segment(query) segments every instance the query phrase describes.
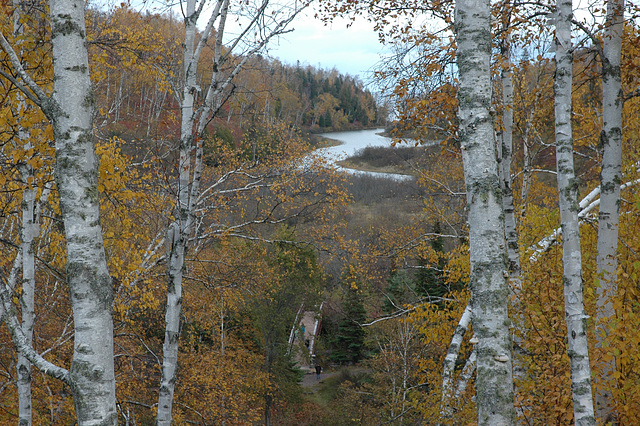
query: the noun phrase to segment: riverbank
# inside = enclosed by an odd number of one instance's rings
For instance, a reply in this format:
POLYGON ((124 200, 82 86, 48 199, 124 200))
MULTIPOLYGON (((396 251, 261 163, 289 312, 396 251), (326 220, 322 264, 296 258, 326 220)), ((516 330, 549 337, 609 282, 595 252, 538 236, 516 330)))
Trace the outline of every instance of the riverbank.
POLYGON ((369 173, 379 173, 399 175, 410 176, 417 176, 414 170, 402 167, 391 165, 381 167, 377 167, 362 161, 357 160, 358 156, 354 157, 351 157, 347 159, 336 162, 336 164, 343 168, 369 173))
POLYGON ((412 143, 392 146, 393 140, 386 135, 383 128, 327 133, 317 135, 328 146, 317 150, 339 168, 349 173, 366 173, 388 178, 404 180, 420 176, 419 170, 429 161, 428 156, 439 155, 440 146, 436 141, 432 144, 416 146, 412 143))
POLYGON ((337 162, 339 166, 360 171, 367 172, 395 174, 418 177, 419 173, 419 168, 429 161, 428 158, 439 154, 440 149, 439 145, 430 145, 426 146, 398 146, 393 148, 389 147, 367 147, 357 151, 355 154, 337 162))
POLYGON ((329 148, 339 146, 343 144, 341 141, 318 135, 314 135, 317 139, 317 141, 315 145, 314 145, 316 149, 329 148))

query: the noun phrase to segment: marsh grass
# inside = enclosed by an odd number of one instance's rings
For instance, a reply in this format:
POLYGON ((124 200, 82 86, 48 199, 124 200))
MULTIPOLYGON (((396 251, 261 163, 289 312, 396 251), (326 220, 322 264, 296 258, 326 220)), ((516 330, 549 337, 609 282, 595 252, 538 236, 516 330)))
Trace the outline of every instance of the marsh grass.
POLYGON ((364 171, 375 172, 394 173, 410 175, 416 175, 416 168, 425 161, 427 157, 440 149, 439 145, 429 145, 425 146, 398 146, 394 148, 386 147, 367 147, 357 151, 355 155, 337 163, 343 167, 364 171))

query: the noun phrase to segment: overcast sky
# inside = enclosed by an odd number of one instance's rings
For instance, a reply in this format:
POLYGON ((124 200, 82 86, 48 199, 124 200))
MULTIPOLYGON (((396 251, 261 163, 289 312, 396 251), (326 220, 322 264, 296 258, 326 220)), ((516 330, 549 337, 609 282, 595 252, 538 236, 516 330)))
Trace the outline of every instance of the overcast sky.
MULTIPOLYGON (((373 28, 373 24, 368 22, 364 17, 358 17, 353 23, 348 19, 337 18, 330 24, 326 25, 320 20, 314 17, 315 12, 312 8, 308 8, 295 19, 289 27, 294 30, 272 41, 268 45, 268 55, 294 66, 299 60, 302 65, 309 65, 326 69, 336 68, 340 73, 359 77, 363 82, 368 83, 376 65, 380 60, 383 49, 373 28)), ((129 0, 137 8, 154 12, 167 10, 156 3, 142 0, 129 0)), ((227 21, 227 32, 232 36, 238 33, 233 30, 233 21, 227 21)), ((174 10, 177 16, 182 16, 181 9, 175 5, 174 10)), ((207 19, 200 19, 199 24, 204 25, 207 19)), ((102 0, 108 3, 116 0, 102 0)))
POLYGON ((359 77, 366 82, 368 75, 379 60, 384 47, 379 43, 372 24, 363 19, 356 20, 353 25, 347 28, 348 19, 339 19, 326 26, 320 21, 313 17, 313 12, 309 11, 303 16, 297 18, 293 23, 294 31, 271 43, 269 49, 269 55, 293 66, 299 60, 302 65, 310 65, 327 69, 335 68, 341 73, 359 77))

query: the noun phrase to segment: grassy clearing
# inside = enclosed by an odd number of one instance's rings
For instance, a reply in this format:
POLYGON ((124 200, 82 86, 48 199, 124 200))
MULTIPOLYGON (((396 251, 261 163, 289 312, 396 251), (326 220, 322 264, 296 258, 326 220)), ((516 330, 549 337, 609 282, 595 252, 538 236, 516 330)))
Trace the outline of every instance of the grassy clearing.
POLYGON ((348 188, 352 195, 355 202, 367 205, 379 204, 382 200, 419 200, 424 194, 424 190, 413 180, 399 181, 380 176, 361 174, 354 174, 347 177, 348 188))
POLYGON ((315 391, 306 394, 306 399, 321 406, 325 407, 330 406, 333 401, 340 396, 340 386, 344 383, 348 381, 355 383, 361 382, 367 379, 367 372, 361 367, 356 366, 350 367, 345 367, 340 367, 340 369, 329 376, 320 380, 320 382, 312 388, 315 391))
POLYGON ((338 162, 340 166, 357 170, 371 172, 392 173, 417 176, 416 170, 421 162, 424 162, 426 157, 435 151, 440 149, 439 145, 424 146, 412 147, 402 146, 393 148, 383 147, 367 147, 356 152, 356 154, 342 161, 338 162))
POLYGON ((325 148, 342 145, 340 141, 318 135, 311 135, 310 137, 311 145, 314 149, 325 148))

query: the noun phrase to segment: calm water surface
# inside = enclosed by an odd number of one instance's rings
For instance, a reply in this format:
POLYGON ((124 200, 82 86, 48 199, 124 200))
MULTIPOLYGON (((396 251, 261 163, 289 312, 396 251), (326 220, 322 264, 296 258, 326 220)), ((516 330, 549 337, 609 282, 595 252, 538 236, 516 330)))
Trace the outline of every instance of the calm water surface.
MULTIPOLYGON (((383 128, 375 129, 350 131, 325 133, 320 136, 338 141, 342 144, 333 147, 321 148, 316 151, 323 157, 327 158, 333 164, 357 153, 356 152, 369 146, 376 147, 383 146, 390 147, 392 143, 392 139, 378 134, 385 130, 383 128)), ((361 174, 384 177, 400 180, 411 179, 411 176, 388 173, 365 172, 344 168, 336 165, 338 170, 350 173, 361 174)))

